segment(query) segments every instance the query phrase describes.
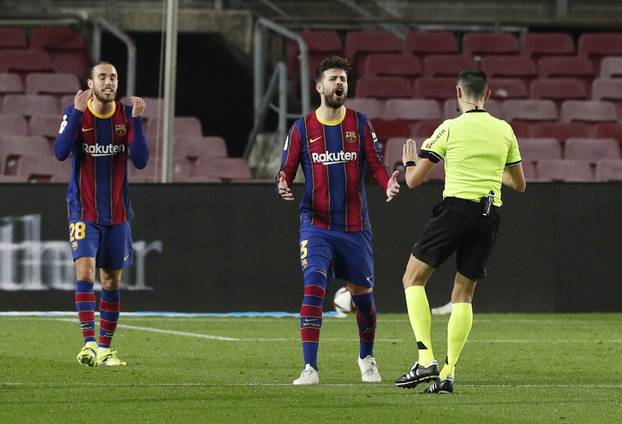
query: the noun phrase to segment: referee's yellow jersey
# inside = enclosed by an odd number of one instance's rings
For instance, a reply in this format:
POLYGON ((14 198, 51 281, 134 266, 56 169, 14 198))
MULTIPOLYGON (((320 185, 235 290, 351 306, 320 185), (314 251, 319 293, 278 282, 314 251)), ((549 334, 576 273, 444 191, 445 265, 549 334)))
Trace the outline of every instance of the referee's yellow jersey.
POLYGON ((502 206, 501 189, 504 167, 520 164, 521 158, 518 143, 512 128, 506 121, 498 119, 481 109, 475 109, 462 114, 457 118, 445 120, 434 132, 432 136, 423 142, 421 150, 421 157, 426 157, 434 162, 444 160, 445 182, 443 197, 455 197, 478 202, 492 190, 495 196, 494 206, 502 206))

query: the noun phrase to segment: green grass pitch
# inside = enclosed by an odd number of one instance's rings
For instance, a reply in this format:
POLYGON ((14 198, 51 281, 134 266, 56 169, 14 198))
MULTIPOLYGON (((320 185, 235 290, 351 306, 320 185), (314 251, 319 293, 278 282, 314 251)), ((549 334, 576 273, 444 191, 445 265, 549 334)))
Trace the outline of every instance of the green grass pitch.
MULTIPOLYGON (((136 423, 336 423, 349 422, 470 423, 622 423, 622 314, 476 314, 470 337, 458 363, 455 395, 422 395, 423 385, 409 391, 394 387, 392 382, 416 360, 415 344, 406 314, 379 314, 375 353, 384 382, 373 385, 361 383, 356 360, 358 341, 354 317, 324 319, 319 358, 321 385, 310 387, 295 387, 290 384, 302 369, 297 318, 193 318, 123 317, 112 345, 129 366, 115 369, 81 367, 74 359, 81 344, 77 320, 39 317, 0 317, 0 423, 76 423, 99 422, 136 423), (213 339, 212 335, 230 339, 213 339)), ((444 359, 447 317, 433 317, 433 342, 437 358, 444 359)))

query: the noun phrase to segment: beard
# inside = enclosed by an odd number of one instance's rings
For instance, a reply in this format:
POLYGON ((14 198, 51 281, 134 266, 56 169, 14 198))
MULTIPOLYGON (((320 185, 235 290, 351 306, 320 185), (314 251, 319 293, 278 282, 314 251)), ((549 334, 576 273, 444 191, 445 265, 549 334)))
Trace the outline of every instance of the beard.
POLYGON ((330 95, 326 96, 326 95, 323 96, 324 100, 326 106, 334 109, 338 109, 344 104, 346 100, 346 96, 344 91, 344 95, 340 97, 336 97, 334 93, 330 95))
POLYGON ((103 103, 107 103, 114 102, 116 97, 116 90, 114 90, 112 94, 108 94, 103 92, 103 90, 93 90, 94 95, 97 99, 99 101, 103 103))

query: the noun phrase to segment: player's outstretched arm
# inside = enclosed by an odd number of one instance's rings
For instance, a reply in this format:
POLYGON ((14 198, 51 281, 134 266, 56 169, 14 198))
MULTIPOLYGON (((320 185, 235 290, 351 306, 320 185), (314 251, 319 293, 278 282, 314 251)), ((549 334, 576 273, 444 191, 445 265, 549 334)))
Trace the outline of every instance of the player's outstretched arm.
POLYGON ((399 194, 400 186, 398 182, 397 183, 397 178, 399 175, 399 171, 395 170, 397 171, 394 171, 389 180, 387 186, 386 193, 387 197, 386 202, 389 202, 399 194))
POLYGON ((129 144, 130 156, 132 162, 137 169, 143 169, 147 164, 149 157, 149 151, 145 136, 142 118, 146 105, 145 101, 139 97, 132 96, 130 99, 132 106, 131 116, 132 120, 132 126, 131 139, 129 144))
POLYGON ((68 157, 72 150, 79 130, 84 110, 86 109, 89 100, 92 96, 92 89, 79 90, 74 97, 74 103, 73 107, 67 107, 64 112, 62 121, 59 129, 59 133, 54 144, 54 149, 55 155, 58 160, 63 161, 68 157))
POLYGON ((278 191, 281 198, 286 201, 294 201, 294 196, 292 192, 290 187, 288 186, 286 176, 284 172, 280 170, 278 178, 278 191))
POLYGON ((420 159, 417 153, 417 147, 416 142, 412 139, 408 139, 403 146, 403 164, 406 170, 405 177, 406 184, 410 188, 414 188, 421 184, 427 177, 436 165, 435 163, 426 158, 420 159))

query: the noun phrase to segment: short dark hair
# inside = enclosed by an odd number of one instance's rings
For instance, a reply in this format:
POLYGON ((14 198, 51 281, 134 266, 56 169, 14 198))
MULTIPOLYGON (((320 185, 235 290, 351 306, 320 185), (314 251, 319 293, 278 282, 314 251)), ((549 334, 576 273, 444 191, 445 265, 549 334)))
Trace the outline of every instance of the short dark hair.
POLYGON ((475 99, 480 99, 484 97, 487 89, 487 78, 485 72, 479 69, 463 69, 458 76, 458 84, 463 88, 465 96, 475 99))
POLYGON ((348 76, 351 70, 351 66, 347 58, 341 57, 336 55, 332 55, 323 59, 320 63, 318 68, 316 72, 316 81, 319 82, 322 76, 323 72, 329 69, 341 69, 345 71, 348 76))
POLYGON ((100 61, 96 63, 89 69, 88 75, 88 79, 94 79, 93 76, 94 68, 100 65, 108 65, 115 66, 111 63, 106 61, 100 61))

